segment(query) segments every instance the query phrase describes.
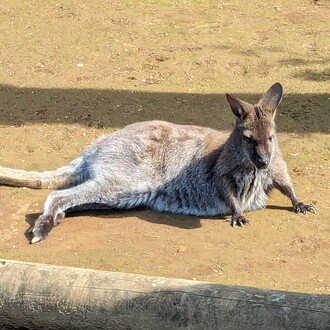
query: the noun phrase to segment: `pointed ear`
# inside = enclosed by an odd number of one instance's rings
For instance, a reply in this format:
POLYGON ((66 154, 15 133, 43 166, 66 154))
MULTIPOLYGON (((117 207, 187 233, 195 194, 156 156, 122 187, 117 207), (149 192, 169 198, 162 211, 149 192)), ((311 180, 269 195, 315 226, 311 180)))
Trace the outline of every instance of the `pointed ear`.
POLYGON ((242 119, 245 118, 249 111, 248 105, 246 102, 242 101, 235 97, 230 95, 231 94, 226 94, 226 97, 229 104, 233 113, 238 117, 242 119))
POLYGON ((265 110, 275 115, 275 112, 278 106, 282 99, 283 93, 283 89, 281 84, 279 83, 275 83, 275 84, 271 86, 269 90, 264 94, 258 104, 265 110))

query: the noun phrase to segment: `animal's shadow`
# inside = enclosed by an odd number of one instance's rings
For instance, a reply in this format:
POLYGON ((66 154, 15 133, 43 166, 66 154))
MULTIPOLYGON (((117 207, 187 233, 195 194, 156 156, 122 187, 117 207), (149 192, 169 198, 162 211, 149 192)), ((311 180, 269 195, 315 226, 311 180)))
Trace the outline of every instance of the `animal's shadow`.
POLYGON ((293 207, 291 206, 292 207, 286 206, 270 205, 267 205, 266 209, 275 210, 281 210, 286 211, 293 212, 293 207))
MULTIPOLYGON (((116 209, 93 210, 79 211, 74 211, 67 214, 63 222, 70 221, 70 218, 80 216, 87 216, 111 219, 115 218, 136 217, 143 221, 145 221, 156 224, 165 225, 176 227, 182 229, 196 229, 202 227, 201 217, 184 215, 180 214, 175 214, 164 212, 160 212, 154 211, 144 208, 137 208, 135 209, 124 210, 116 209)), ((29 242, 32 238, 32 233, 30 233, 30 229, 34 226, 35 222, 42 213, 33 213, 31 214, 27 214, 25 220, 30 226, 24 233, 29 242)), ((219 217, 214 217, 213 219, 224 221, 229 221, 228 217, 223 216, 219 217)), ((206 217, 204 217, 208 219, 212 217, 206 217)))
MULTIPOLYGON (((115 209, 93 210, 79 211, 75 211, 68 213, 64 221, 69 221, 69 218, 80 216, 88 216, 104 218, 115 218, 136 217, 141 220, 156 224, 166 225, 183 229, 196 229, 202 227, 201 217, 170 213, 153 211, 145 208, 137 208, 135 209, 125 210, 115 209)), ((27 214, 25 221, 31 226, 23 233, 29 242, 32 238, 32 233, 30 233, 30 229, 34 226, 35 222, 42 213, 34 213, 30 214, 27 214)), ((292 213, 292 207, 272 205, 268 205, 265 209, 278 210, 284 210, 292 213)), ((230 222, 230 216, 216 216, 214 217, 206 217, 204 218, 225 222, 230 222)))

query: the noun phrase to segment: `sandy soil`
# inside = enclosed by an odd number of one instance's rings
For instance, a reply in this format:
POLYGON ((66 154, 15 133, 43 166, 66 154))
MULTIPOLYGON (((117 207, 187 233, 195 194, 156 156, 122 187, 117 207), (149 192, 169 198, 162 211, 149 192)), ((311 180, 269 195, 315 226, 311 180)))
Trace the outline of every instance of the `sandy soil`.
POLYGON ((292 212, 289 201, 277 192, 272 195, 267 209, 247 214, 254 226, 234 230, 225 219, 204 219, 157 213, 147 210, 76 213, 53 230, 51 236, 41 244, 29 245, 25 233, 40 212, 48 192, 0 186, 0 257, 18 260, 211 281, 222 283, 306 292, 329 293, 329 146, 329 35, 328 19, 330 12, 326 1, 237 1, 141 1, 137 7, 137 1, 27 1, 3 0, 0 7, 0 165, 37 170, 53 169, 72 160, 96 137, 136 121, 158 119, 208 126, 218 129, 231 130, 234 119, 226 103, 224 93, 228 92, 252 102, 274 82, 279 81, 284 85, 286 95, 278 112, 277 119, 280 142, 299 195, 303 201, 316 203, 319 214, 297 215, 292 212))

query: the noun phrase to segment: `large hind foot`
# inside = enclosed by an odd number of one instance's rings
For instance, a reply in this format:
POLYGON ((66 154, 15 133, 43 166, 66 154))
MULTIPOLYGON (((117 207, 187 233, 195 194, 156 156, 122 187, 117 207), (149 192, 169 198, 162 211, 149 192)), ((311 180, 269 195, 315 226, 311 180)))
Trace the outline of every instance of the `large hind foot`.
POLYGON ((132 195, 132 194, 128 187, 126 194, 122 190, 118 191, 112 191, 105 185, 101 186, 98 182, 90 180, 82 183, 77 186, 68 189, 56 191, 50 194, 48 197, 44 207, 44 212, 37 220, 32 230, 33 238, 30 243, 36 243, 46 238, 54 226, 56 226, 64 217, 66 212, 73 210, 86 209, 91 208, 95 209, 95 205, 100 205, 102 210, 106 204, 110 208, 126 206, 130 207, 142 205, 140 200, 144 193, 142 190, 141 196, 132 195))
POLYGON ((36 221, 34 227, 29 231, 33 233, 33 237, 31 241, 32 244, 36 243, 46 238, 54 226, 53 216, 49 215, 41 215, 36 221))
POLYGON ((45 239, 49 234, 53 227, 57 225, 64 218, 65 214, 66 213, 62 212, 58 214, 57 214, 55 218, 51 215, 41 215, 36 221, 34 227, 30 227, 32 228, 28 232, 33 234, 33 239, 32 237, 31 244, 33 244, 39 242, 45 239))

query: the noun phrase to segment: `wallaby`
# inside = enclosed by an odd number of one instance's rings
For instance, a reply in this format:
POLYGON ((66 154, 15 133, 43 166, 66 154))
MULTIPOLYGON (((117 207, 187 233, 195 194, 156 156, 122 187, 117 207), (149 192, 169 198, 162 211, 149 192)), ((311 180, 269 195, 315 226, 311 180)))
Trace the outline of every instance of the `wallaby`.
POLYGON ((236 124, 230 135, 208 128, 186 125, 178 125, 161 121, 151 121, 132 124, 107 136, 98 139, 84 151, 82 155, 68 165, 51 172, 29 172, 0 167, 0 184, 36 188, 61 188, 49 195, 44 206, 44 210, 31 229, 33 236, 31 243, 39 242, 49 234, 52 228, 62 221, 66 213, 74 210, 108 208, 126 209, 144 206, 153 210, 201 216, 231 215, 231 225, 235 227, 250 223, 242 212, 264 208, 271 189, 276 187, 292 201, 294 211, 298 213, 316 212, 316 207, 302 203, 297 197, 284 160, 279 148, 276 136, 274 119, 276 110, 282 98, 283 91, 281 84, 275 83, 262 97, 256 105, 252 105, 228 94, 226 96, 232 111, 237 118, 236 124))

